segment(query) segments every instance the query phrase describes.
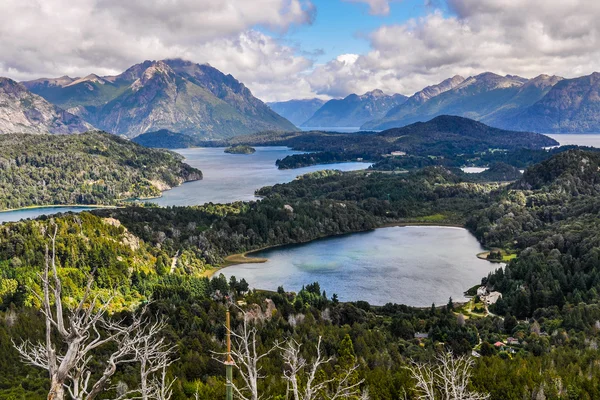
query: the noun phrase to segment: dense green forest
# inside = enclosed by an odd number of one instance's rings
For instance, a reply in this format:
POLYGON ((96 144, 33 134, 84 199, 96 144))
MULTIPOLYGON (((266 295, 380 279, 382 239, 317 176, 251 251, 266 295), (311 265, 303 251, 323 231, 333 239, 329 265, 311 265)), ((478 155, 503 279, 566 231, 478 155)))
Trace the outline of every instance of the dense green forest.
MULTIPOLYGON (((323 376, 336 377, 347 364, 358 363, 355 377, 374 399, 418 399, 415 382, 407 367, 411 361, 428 361, 443 349, 466 355, 476 351, 470 390, 490 394, 492 399, 600 399, 600 373, 597 343, 600 327, 600 218, 600 153, 575 150, 562 152, 529 169, 511 184, 471 182, 466 175, 438 166, 401 174, 371 171, 344 173, 333 171, 308 174, 292 182, 260 189, 261 202, 164 208, 131 207, 6 224, 0 228, 0 370, 0 398, 44 398, 47 393, 47 373, 22 363, 9 338, 42 339, 43 316, 35 311, 36 299, 27 288, 35 288, 44 260, 45 234, 55 222, 59 226, 57 256, 67 301, 73 301, 81 294, 86 272, 94 271, 97 291, 118 290, 112 311, 123 317, 151 297, 150 312, 167 317, 164 339, 177 345, 174 363, 169 367, 169 375, 177 378, 173 387, 173 399, 212 399, 224 397, 224 368, 211 352, 222 352, 225 347, 223 322, 230 299, 243 300, 244 308, 256 317, 258 349, 265 352, 277 341, 293 338, 302 343, 303 358, 314 359, 317 340, 322 335, 324 353, 331 358, 323 367, 323 376), (364 302, 340 303, 334 293, 325 294, 317 284, 309 282, 299 293, 248 291, 246 283, 218 276, 210 280, 200 275, 223 262, 227 255, 279 244, 296 243, 341 233, 366 230, 392 223, 428 223, 434 216, 436 223, 465 224, 485 245, 514 255, 506 267, 481 279, 484 286, 503 294, 487 315, 478 295, 466 305, 451 302, 422 309, 390 304, 378 308, 364 302)), ((264 378, 259 383, 260 393, 278 399, 287 398, 281 351, 274 351, 260 361, 264 378)), ((137 378, 131 366, 120 366, 111 383, 135 386, 137 378)), ((240 310, 233 308, 233 329, 241 327, 240 310)), ((515 171, 501 164, 491 172, 505 175, 515 171)), ((116 398, 114 389, 102 395, 106 398, 116 398)))
POLYGON ((115 204, 120 200, 160 196, 161 192, 187 181, 201 179, 203 174, 198 170, 182 162, 183 158, 177 154, 167 151, 148 149, 113 135, 99 132, 90 132, 80 135, 44 135, 10 134, 0 136, 0 210, 31 206, 75 204, 115 204))

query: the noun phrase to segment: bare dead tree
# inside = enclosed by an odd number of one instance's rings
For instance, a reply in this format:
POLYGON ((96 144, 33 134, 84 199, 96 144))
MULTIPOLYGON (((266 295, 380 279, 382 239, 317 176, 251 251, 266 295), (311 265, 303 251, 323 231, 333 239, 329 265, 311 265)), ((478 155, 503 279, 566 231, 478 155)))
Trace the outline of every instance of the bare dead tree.
POLYGON ((332 400, 341 399, 357 398, 361 400, 369 400, 368 391, 361 391, 360 386, 364 383, 364 379, 353 384, 352 379, 358 367, 356 364, 343 373, 336 383, 334 378, 317 382, 317 376, 323 365, 329 363, 333 357, 325 358, 322 352, 321 347, 322 337, 319 337, 318 343, 316 347, 317 355, 310 364, 301 356, 301 344, 294 339, 289 339, 284 346, 280 346, 284 362, 287 368, 284 372, 284 377, 288 382, 294 400, 305 400, 328 399, 332 400), (305 379, 305 383, 301 385, 301 374, 305 369, 307 370, 305 379), (334 389, 330 390, 331 385, 334 389))
MULTIPOLYGON (((83 296, 77 306, 71 309, 63 309, 61 280, 58 275, 56 263, 56 237, 58 228, 54 224, 54 230, 50 237, 52 252, 51 256, 46 244, 44 272, 40 274, 42 295, 32 291, 42 305, 41 311, 46 321, 45 342, 35 343, 24 341, 19 344, 12 343, 25 363, 47 370, 50 378, 49 400, 64 400, 66 388, 70 397, 76 400, 93 400, 106 388, 119 364, 139 362, 140 350, 148 340, 155 340, 157 331, 163 327, 163 322, 151 325, 145 308, 128 323, 123 320, 114 321, 108 318, 106 314, 113 297, 104 300, 98 295, 92 295, 94 276, 93 271, 89 276, 83 296), (101 374, 92 374, 90 365, 98 349, 111 343, 116 344, 115 348, 103 362, 105 366, 101 374), (143 328, 148 325, 152 326, 148 331, 143 328)), ((150 353, 147 358, 151 365, 165 365, 166 351, 150 353)), ((166 350, 160 341, 159 347, 166 350)))
POLYGON ((469 390, 468 386, 472 373, 472 369, 474 362, 472 358, 467 356, 454 357, 453 352, 442 352, 436 356, 436 361, 433 363, 418 363, 413 361, 407 368, 415 381, 419 400, 485 400, 490 398, 489 394, 483 394, 469 390))
POLYGON ((171 397, 174 380, 167 380, 167 368, 176 360, 170 357, 177 346, 167 344, 163 338, 159 336, 161 331, 168 325, 162 318, 145 329, 145 334, 136 349, 136 358, 140 365, 140 385, 139 392, 142 400, 156 399, 157 400, 167 400, 171 397))
MULTIPOLYGON (((263 397, 259 395, 258 386, 258 380, 265 378, 260 372, 262 368, 258 363, 264 358, 277 349, 277 343, 262 353, 257 348, 257 335, 258 331, 256 326, 250 326, 250 320, 254 318, 247 312, 242 312, 243 316, 243 321, 240 328, 236 331, 231 330, 230 332, 232 339, 231 358, 243 381, 244 385, 239 387, 232 381, 232 386, 234 391, 241 400, 258 400, 263 397)), ((213 359, 225 364, 224 357, 227 353, 214 353, 213 359)))

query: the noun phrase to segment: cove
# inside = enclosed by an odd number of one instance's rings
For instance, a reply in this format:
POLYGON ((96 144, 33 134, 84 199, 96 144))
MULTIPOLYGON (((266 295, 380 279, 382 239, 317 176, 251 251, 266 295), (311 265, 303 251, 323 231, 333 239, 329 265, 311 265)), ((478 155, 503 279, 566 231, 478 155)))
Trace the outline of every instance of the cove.
POLYGON ((357 233, 322 239, 304 244, 284 246, 253 253, 251 257, 263 257, 268 259, 266 263, 233 265, 220 270, 228 279, 233 276, 246 279, 251 288, 275 290, 282 285, 288 291, 297 291, 307 284, 318 282, 329 298, 336 292, 341 302, 363 300, 375 305, 394 303, 423 307, 446 304, 451 296, 455 302, 465 300, 464 291, 481 282, 481 278, 501 266, 477 258, 476 254, 484 250, 474 236, 464 228, 433 226, 404 226, 383 228, 361 233, 357 233))

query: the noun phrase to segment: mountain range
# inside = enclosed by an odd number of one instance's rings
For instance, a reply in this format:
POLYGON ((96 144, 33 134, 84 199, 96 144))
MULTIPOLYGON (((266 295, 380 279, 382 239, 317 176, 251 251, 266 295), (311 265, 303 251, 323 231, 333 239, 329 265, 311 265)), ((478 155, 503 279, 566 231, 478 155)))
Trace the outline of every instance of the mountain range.
POLYGON ((226 75, 207 64, 199 64, 177 59, 147 61, 133 66, 117 76, 100 76, 92 74, 82 78, 72 78, 65 76, 53 79, 38 79, 22 83, 27 89, 84 120, 95 127, 111 133, 134 137, 149 131, 168 130, 208 138, 220 138, 266 130, 296 130, 293 124, 270 109, 267 105, 252 95, 249 89, 230 75, 226 75))
POLYGON ((244 84, 207 64, 196 64, 179 58, 138 63, 119 75, 103 76, 92 74, 82 77, 44 78, 18 83, 7 78, 0 78, 0 133, 16 132, 37 133, 79 133, 95 128, 132 138, 151 131, 153 140, 160 139, 160 131, 191 136, 193 142, 221 139, 264 131, 296 131, 296 126, 311 127, 360 127, 364 130, 383 130, 429 120, 440 115, 452 115, 470 118, 501 129, 530 131, 546 133, 600 132, 600 72, 568 80, 558 76, 542 75, 529 79, 513 75, 503 76, 489 72, 465 78, 457 75, 422 90, 408 98, 400 94, 388 95, 381 90, 373 90, 362 95, 352 94, 342 99, 335 99, 325 102, 319 99, 295 100, 265 104, 254 96, 244 84))
POLYGON ((387 95, 382 90, 373 90, 362 95, 352 94, 342 99, 334 99, 327 102, 321 107, 308 119, 304 121, 301 125, 305 127, 358 127, 370 120, 382 117, 391 109, 405 102, 407 97, 400 94, 387 95))
POLYGON ((415 94, 404 103, 390 110, 383 118, 370 121, 362 125, 362 129, 379 130, 403 126, 416 122, 425 121, 439 115, 455 115, 474 119, 499 128, 550 133, 569 132, 600 132, 600 74, 596 73, 590 75, 572 79, 566 79, 557 76, 541 75, 531 79, 510 75, 502 76, 487 72, 482 74, 465 78, 457 76, 415 94), (440 89, 432 93, 431 88, 440 89))

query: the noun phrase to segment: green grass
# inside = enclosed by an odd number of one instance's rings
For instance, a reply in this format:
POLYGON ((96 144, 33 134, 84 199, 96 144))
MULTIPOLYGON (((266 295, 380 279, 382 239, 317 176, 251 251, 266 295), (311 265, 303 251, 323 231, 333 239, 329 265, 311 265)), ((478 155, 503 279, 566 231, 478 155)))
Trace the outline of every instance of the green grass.
POLYGON ((418 219, 427 222, 438 222, 443 221, 447 219, 447 216, 443 214, 439 213, 438 214, 434 214, 426 216, 420 218, 418 219))

